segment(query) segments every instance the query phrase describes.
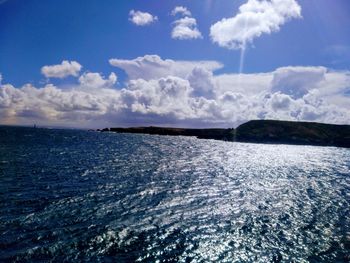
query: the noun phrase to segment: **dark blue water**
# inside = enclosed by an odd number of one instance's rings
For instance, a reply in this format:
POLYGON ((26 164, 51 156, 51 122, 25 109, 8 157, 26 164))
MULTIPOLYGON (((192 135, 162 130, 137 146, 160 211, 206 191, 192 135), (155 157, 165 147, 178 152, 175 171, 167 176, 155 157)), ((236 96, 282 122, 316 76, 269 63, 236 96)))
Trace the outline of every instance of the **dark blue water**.
POLYGON ((104 262, 350 262, 350 150, 341 148, 304 146, 246 144, 178 137, 101 133, 81 131, 0 127, 0 261, 26 262, 31 261, 77 262, 81 261, 104 262))

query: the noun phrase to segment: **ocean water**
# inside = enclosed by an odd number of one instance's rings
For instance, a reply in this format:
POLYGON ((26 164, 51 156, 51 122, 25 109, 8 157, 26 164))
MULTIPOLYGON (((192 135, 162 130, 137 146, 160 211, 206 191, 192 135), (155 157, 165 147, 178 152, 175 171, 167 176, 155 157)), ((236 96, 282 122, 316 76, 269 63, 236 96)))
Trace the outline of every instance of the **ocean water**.
POLYGON ((11 262, 170 262, 350 262, 350 150, 345 148, 283 145, 247 144, 182 137, 103 133, 82 131, 0 127, 0 262, 11 262))

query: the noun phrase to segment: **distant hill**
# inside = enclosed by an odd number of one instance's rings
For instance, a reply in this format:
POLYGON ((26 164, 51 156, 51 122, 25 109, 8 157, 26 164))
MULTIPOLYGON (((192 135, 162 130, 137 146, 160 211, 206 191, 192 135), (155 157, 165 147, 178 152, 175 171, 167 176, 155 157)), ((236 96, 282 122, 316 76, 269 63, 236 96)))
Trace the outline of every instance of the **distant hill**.
POLYGON ((120 128, 108 128, 101 130, 121 133, 137 133, 163 135, 182 136, 194 136, 201 139, 211 139, 240 142, 263 143, 289 144, 304 145, 333 146, 350 148, 350 125, 338 125, 307 122, 275 121, 277 120, 254 120, 243 124, 235 129, 190 129, 180 128, 158 127, 142 127, 120 128))
POLYGON ((329 146, 350 147, 350 125, 337 125, 317 123, 307 122, 294 122, 286 121, 264 120, 253 120, 255 121, 250 121, 239 126, 236 130, 236 141, 245 142, 270 143, 296 144, 301 145, 312 145, 329 146))

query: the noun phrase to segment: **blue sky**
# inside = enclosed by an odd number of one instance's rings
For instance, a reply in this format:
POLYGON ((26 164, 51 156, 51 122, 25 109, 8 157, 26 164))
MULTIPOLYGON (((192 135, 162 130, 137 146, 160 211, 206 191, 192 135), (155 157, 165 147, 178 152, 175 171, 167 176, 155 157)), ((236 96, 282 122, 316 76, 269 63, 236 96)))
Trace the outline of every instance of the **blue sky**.
MULTIPOLYGON (((216 99, 198 95, 197 102, 201 96, 220 105, 218 90, 245 95, 240 88, 223 88, 223 76, 230 75, 233 79, 239 71, 241 49, 229 47, 214 41, 210 28, 224 18, 233 18, 240 12, 238 8, 247 4, 256 5, 262 1, 249 0, 194 0, 188 1, 146 0, 127 0, 109 1, 87 0, 83 1, 57 0, 9 0, 0 2, 0 73, 2 77, 2 90, 6 84, 21 90, 25 84, 30 83, 34 88, 40 90, 50 83, 63 92, 81 87, 80 77, 89 73, 97 73, 106 80, 112 71, 119 79, 109 88, 116 90, 129 90, 132 77, 126 68, 112 66, 109 62, 111 58, 130 60, 148 55, 158 55, 162 60, 169 59, 176 61, 214 61, 224 66, 208 69, 215 79, 211 88, 215 89, 216 99), (82 66, 76 76, 71 74, 64 78, 48 77, 40 71, 43 66, 60 65, 63 60, 75 61, 82 66), (173 38, 174 22, 187 17, 195 20, 196 28, 202 37, 189 39, 173 38), (131 20, 130 10, 145 12, 158 19, 144 26, 134 24, 131 20), (173 17, 172 10, 177 6, 187 8, 191 15, 178 14, 173 17)), ((273 0, 268 2, 273 10, 277 4, 273 1, 292 1, 296 7, 300 7, 300 13, 280 13, 285 21, 277 23, 278 29, 269 33, 263 32, 246 44, 243 70, 248 80, 262 73, 270 74, 272 79, 266 87, 253 91, 251 95, 256 95, 267 90, 276 90, 272 83, 278 79, 279 69, 289 67, 289 72, 299 75, 295 79, 288 79, 292 83, 299 83, 295 90, 305 89, 300 82, 300 76, 313 80, 314 71, 324 74, 344 74, 337 77, 324 75, 328 83, 319 83, 307 92, 302 91, 303 97, 311 91, 321 90, 322 96, 330 96, 329 104, 335 104, 335 94, 344 96, 340 99, 345 106, 348 98, 347 78, 350 65, 350 2, 346 0, 273 0), (332 92, 323 88, 335 85, 332 92)), ((220 123, 212 123, 213 115, 204 121, 202 117, 194 116, 188 118, 181 116, 174 117, 172 112, 163 113, 156 111, 150 113, 152 106, 140 103, 148 109, 144 111, 131 110, 130 119, 135 119, 136 124, 160 123, 161 124, 195 126, 224 126, 242 122, 241 118, 227 121, 224 117, 220 123)), ((37 120, 31 114, 22 116, 17 112, 17 117, 11 118, 10 123, 23 123, 36 121, 55 125, 55 120, 40 115, 37 120)), ((296 113, 285 115, 275 115, 265 112, 256 113, 249 109, 245 119, 271 117, 292 119, 296 113)), ((111 122, 110 112, 103 111, 106 121, 100 124, 127 125, 135 121, 124 122, 119 115, 111 122)), ((288 95, 294 101, 299 100, 290 92, 286 93, 281 86, 277 93, 281 95, 288 95)), ((82 126, 90 126, 91 122, 79 117, 82 126)), ((320 117, 311 120, 327 121, 333 118, 320 117)), ((187 76, 180 76, 173 73, 173 77, 181 77, 188 81, 187 76)), ((42 112, 50 111, 50 106, 46 105, 42 112)), ((338 122, 348 122, 348 119, 341 117, 338 122)), ((64 120, 58 120, 57 124, 63 124, 64 120)), ((195 89, 191 82, 189 89, 195 89)), ((223 33, 220 27, 217 34, 223 33)), ((11 110, 7 109, 6 117, 11 110)), ((304 119, 298 116, 297 120, 304 119)))
MULTIPOLYGON (((9 0, 0 6, 0 70, 6 80, 17 85, 23 85, 29 81, 35 83, 41 79, 40 69, 43 65, 60 63, 63 59, 78 60, 87 70, 107 73, 112 70, 107 59, 114 57, 130 59, 147 54, 157 54, 165 58, 185 60, 217 60, 225 64, 224 72, 233 72, 238 70, 239 52, 220 48, 209 40, 209 26, 224 17, 230 17, 245 1, 233 0, 208 1, 202 0, 180 1, 143 0, 135 1, 124 0, 116 1, 75 1, 9 0), (170 37, 171 25, 174 19, 170 14, 172 9, 177 5, 186 6, 193 14, 203 35, 203 39, 186 41, 175 40, 170 37), (159 21, 148 27, 137 27, 127 19, 131 9, 146 11, 159 17, 159 21)), ((330 49, 334 46, 350 46, 350 2, 346 0, 304 0, 298 2, 302 7, 302 18, 288 23, 277 34, 265 35, 253 42, 255 46, 248 49, 245 65, 245 72, 267 72, 286 65, 320 65, 337 69, 349 69, 350 59, 337 62, 339 55, 330 49)))

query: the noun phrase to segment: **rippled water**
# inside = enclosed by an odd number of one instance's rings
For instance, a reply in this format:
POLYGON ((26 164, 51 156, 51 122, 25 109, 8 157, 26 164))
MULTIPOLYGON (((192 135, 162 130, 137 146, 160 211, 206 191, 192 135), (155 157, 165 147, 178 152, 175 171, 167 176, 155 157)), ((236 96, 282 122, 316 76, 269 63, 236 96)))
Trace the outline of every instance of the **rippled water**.
POLYGON ((304 146, 246 144, 181 137, 98 133, 94 132, 1 127, 0 135, 0 261, 44 261, 145 262, 348 262, 350 258, 350 150, 341 148, 304 146))

